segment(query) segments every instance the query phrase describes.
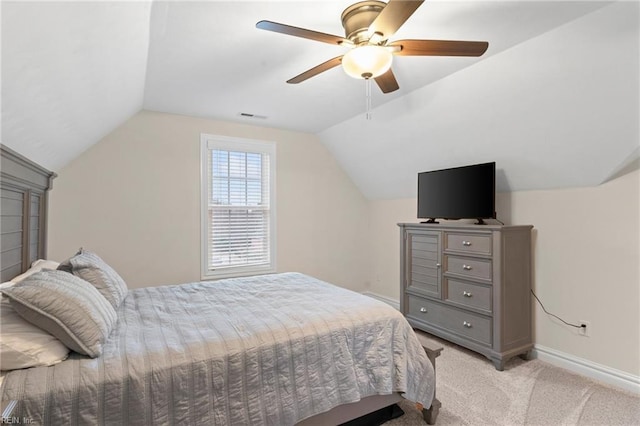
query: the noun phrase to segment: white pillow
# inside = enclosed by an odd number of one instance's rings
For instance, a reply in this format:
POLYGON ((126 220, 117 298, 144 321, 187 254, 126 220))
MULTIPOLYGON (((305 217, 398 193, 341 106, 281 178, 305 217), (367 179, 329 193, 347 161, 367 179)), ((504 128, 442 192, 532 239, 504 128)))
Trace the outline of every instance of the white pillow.
POLYGON ((31 275, 44 269, 55 269, 59 266, 59 262, 54 261, 50 260, 38 259, 32 263, 30 268, 22 274, 15 277, 9 280, 14 283, 17 283, 23 280, 27 277, 31 275))
MULTIPOLYGON (((41 366, 53 365, 67 358, 69 349, 60 341, 50 334, 26 321, 11 306, 7 297, 1 295, 0 306, 0 370, 9 370, 41 366)), ((12 286, 13 282, 0 284, 0 289, 12 286)))

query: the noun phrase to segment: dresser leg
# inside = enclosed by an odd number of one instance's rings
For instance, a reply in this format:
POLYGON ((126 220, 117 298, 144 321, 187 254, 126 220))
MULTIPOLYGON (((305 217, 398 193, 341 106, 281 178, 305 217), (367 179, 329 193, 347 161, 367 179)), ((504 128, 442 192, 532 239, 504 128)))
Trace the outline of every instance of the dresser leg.
POLYGON ((496 359, 492 359, 492 361, 496 370, 501 371, 505 370, 504 369, 504 361, 502 360, 496 359))
POLYGON ((531 360, 532 358, 532 352, 533 351, 529 350, 524 353, 519 355, 520 358, 526 361, 531 360))

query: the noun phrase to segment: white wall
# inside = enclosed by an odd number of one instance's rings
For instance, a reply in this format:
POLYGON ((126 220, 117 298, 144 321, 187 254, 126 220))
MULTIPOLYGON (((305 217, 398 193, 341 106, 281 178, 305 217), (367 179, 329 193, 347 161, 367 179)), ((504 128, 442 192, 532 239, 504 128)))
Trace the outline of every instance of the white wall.
MULTIPOLYGON (((535 343, 597 363, 640 376, 640 271, 639 267, 640 203, 640 173, 636 171, 597 187, 536 191, 525 191, 497 194, 497 216, 507 224, 533 224, 534 266, 533 288, 549 311, 570 322, 585 320, 591 322, 591 337, 580 337, 575 330, 546 315, 538 306, 534 306, 535 328, 535 343)), ((396 222, 416 222, 416 199, 411 199, 371 201, 371 285, 368 291, 399 300, 399 232, 396 222)))
POLYGON ((48 254, 51 259, 64 260, 82 246, 94 250, 118 271, 132 287, 136 287, 196 281, 200 280, 200 133, 206 133, 275 141, 277 152, 277 268, 279 272, 300 271, 355 290, 363 290, 366 272, 362 242, 366 238, 367 218, 367 202, 321 143, 313 135, 217 121, 143 111, 59 171, 50 196, 48 254))

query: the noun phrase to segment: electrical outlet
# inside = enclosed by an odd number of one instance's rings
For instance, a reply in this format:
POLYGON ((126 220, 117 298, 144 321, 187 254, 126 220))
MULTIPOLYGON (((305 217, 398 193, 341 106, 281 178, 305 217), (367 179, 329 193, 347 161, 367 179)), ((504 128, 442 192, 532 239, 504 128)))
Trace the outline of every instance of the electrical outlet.
POLYGON ((589 321, 584 321, 582 320, 578 322, 582 325, 582 327, 578 329, 578 333, 583 336, 588 337, 592 336, 591 335, 591 326, 589 321))

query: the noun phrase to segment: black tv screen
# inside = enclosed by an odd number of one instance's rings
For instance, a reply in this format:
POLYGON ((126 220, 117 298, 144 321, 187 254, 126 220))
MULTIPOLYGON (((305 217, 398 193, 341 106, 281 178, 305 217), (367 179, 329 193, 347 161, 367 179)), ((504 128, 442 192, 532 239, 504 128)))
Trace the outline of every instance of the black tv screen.
POLYGON ((446 219, 455 219, 472 218, 476 219, 495 218, 495 162, 486 163, 419 173, 418 178, 418 218, 431 219, 441 218, 446 219))

